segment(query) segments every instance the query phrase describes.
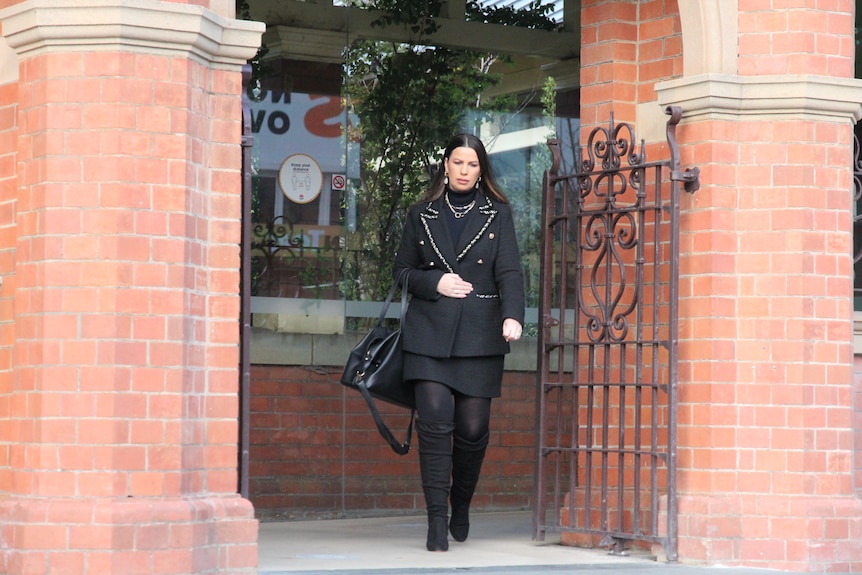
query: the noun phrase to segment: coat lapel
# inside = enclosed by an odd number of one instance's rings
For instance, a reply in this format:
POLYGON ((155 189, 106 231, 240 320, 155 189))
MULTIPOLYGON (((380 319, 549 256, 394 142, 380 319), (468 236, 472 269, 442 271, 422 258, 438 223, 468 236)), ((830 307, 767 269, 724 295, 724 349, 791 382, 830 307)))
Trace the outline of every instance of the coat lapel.
POLYGON ((496 216, 497 212, 489 198, 482 196, 484 203, 479 204, 477 207, 479 217, 471 217, 468 222, 458 242, 456 259, 459 261, 464 258, 469 251, 477 242, 496 216))
POLYGON ((448 227, 446 223, 444 215, 439 212, 442 205, 442 200, 438 200, 428 203, 423 211, 420 215, 420 219, 433 249, 443 264, 447 271, 454 273, 454 265, 456 261, 455 253, 448 227))

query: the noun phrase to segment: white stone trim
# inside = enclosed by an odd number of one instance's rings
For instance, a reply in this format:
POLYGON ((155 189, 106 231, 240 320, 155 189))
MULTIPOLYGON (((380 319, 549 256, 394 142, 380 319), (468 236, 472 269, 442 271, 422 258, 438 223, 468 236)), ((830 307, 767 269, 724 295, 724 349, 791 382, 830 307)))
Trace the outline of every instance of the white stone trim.
POLYGON ((695 76, 708 73, 735 74, 737 70, 738 52, 738 30, 739 10, 738 3, 726 0, 682 0, 678 5, 682 33, 683 49, 683 72, 685 76, 695 76))
POLYGON ((235 67, 243 65, 256 53, 265 24, 257 22, 227 19, 199 6, 149 0, 28 0, 0 11, 2 33, 8 44, 20 57, 59 51, 123 51, 191 58, 214 67, 235 67))
POLYGON ((3 85, 19 81, 19 70, 18 61, 15 53, 7 44, 2 36, 0 36, 0 85, 3 85))
POLYGON ((737 120, 768 119, 775 120, 777 115, 831 121, 858 121, 862 116, 862 80, 809 75, 787 76, 745 76, 718 74, 705 74, 657 83, 655 87, 660 108, 675 104, 682 108, 684 118, 737 120))

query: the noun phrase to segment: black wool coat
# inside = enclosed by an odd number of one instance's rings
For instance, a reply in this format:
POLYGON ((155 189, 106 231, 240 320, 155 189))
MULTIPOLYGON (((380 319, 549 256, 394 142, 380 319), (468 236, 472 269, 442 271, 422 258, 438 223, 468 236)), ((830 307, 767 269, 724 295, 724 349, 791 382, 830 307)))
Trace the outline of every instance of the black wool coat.
POLYGON ((397 278, 403 269, 409 270, 408 288, 411 298, 402 329, 403 349, 408 352, 434 357, 464 357, 502 355, 509 352, 509 345, 502 336, 503 318, 513 318, 523 325, 525 310, 524 280, 519 257, 512 213, 509 205, 485 196, 480 192, 476 197, 477 203, 456 246, 452 242, 444 209, 448 209, 443 198, 412 206, 408 212, 400 246, 395 260, 394 273, 397 278), (435 290, 440 279, 447 272, 456 273, 473 285, 473 290, 466 298, 460 299, 443 296, 435 290))

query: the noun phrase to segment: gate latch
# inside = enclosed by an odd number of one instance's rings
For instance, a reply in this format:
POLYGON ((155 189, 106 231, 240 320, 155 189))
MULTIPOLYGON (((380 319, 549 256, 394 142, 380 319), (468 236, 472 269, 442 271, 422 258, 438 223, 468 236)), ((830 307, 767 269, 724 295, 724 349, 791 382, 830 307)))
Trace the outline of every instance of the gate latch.
POLYGON ((696 192, 699 188, 699 180, 700 170, 698 166, 693 168, 688 168, 684 170, 671 170, 671 181, 676 181, 683 182, 685 191, 692 193, 696 192))
POLYGON ((666 136, 671 157, 669 162, 669 166, 671 171, 671 181, 678 182, 683 182, 685 191, 693 193, 699 189, 699 179, 700 171, 699 167, 689 168, 681 171, 680 167, 679 150, 676 138, 676 127, 682 118, 682 107, 675 105, 665 107, 665 114, 670 116, 666 129, 666 136))

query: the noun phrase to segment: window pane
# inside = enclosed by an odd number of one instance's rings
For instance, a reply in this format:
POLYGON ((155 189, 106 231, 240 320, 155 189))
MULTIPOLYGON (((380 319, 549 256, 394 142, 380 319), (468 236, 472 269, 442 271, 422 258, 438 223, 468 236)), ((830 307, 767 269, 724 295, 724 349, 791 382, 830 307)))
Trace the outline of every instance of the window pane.
MULTIPOLYGON (((368 215, 367 192, 377 149, 369 149, 357 134, 364 121, 354 110, 345 82, 348 68, 342 63, 284 58, 267 62, 263 79, 252 88, 253 168, 253 254, 252 303, 254 327, 289 333, 342 333, 377 315, 377 307, 354 303, 381 300, 380 292, 367 289, 368 278, 358 264, 376 245, 397 246, 401 225, 394 225, 391 236, 374 237, 378 229, 362 229, 368 215)), ((542 176, 551 163, 546 141, 554 133, 568 150, 578 140, 577 91, 557 93, 557 116, 551 119, 541 103, 541 89, 509 93, 508 107, 481 111, 467 106, 454 114, 460 118, 458 130, 476 133, 486 144, 496 176, 513 207, 525 275, 529 309, 537 307, 542 176)), ((432 160, 421 168, 411 167, 412 177, 427 180, 450 133, 436 142, 437 149, 420 150, 432 160)))

